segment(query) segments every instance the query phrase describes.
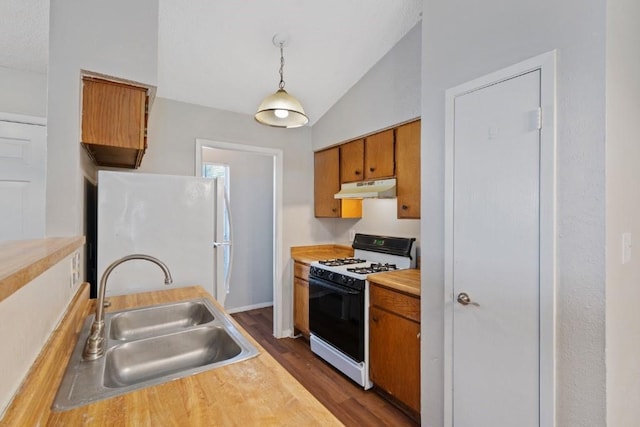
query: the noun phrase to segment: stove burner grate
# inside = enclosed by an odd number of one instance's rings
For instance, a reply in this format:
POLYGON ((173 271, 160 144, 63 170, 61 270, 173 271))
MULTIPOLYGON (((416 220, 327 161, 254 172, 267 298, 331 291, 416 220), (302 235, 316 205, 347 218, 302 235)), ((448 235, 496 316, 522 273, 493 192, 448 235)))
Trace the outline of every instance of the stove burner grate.
POLYGON ((366 260, 357 258, 350 257, 348 258, 341 258, 325 260, 320 260, 319 263, 330 267, 340 266, 347 265, 362 263, 366 262, 366 260))
POLYGON ((397 268, 396 264, 382 263, 373 263, 368 266, 363 267, 359 267, 347 268, 347 271, 352 272, 358 274, 368 274, 396 270, 397 268))

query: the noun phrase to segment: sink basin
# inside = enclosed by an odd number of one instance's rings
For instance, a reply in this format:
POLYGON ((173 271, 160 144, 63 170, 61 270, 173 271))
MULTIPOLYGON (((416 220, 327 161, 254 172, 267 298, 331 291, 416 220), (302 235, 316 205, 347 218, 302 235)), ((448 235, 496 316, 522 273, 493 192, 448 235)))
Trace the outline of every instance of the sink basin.
POLYGON ((243 350, 222 327, 212 326, 131 342, 115 346, 108 351, 105 356, 104 385, 112 388, 125 387, 185 370, 213 364, 230 359, 238 355, 243 350))
POLYGON ((188 301, 120 311, 105 314, 105 331, 106 343, 104 356, 95 360, 83 360, 82 353, 85 341, 89 334, 94 315, 87 316, 52 407, 53 411, 63 411, 142 388, 151 386, 245 360, 258 355, 258 351, 233 325, 226 314, 219 310, 206 297, 188 301))
POLYGON ((185 301, 179 303, 155 306, 115 313, 111 316, 110 327, 110 338, 116 340, 135 340, 174 332, 194 326, 211 322, 215 319, 211 312, 202 301, 185 301))

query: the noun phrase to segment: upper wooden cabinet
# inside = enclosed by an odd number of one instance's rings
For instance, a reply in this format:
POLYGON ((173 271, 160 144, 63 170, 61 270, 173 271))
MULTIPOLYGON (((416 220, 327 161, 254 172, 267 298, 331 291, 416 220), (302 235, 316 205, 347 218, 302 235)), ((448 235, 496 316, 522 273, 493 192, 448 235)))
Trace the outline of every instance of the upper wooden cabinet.
POLYGON ((420 208, 420 169, 420 142, 421 122, 419 120, 400 126, 396 130, 396 142, 395 147, 397 190, 397 217, 400 219, 419 219, 421 215, 420 208))
POLYGON ((148 102, 148 89, 144 87, 121 83, 99 78, 85 76, 82 81, 83 85, 82 94, 82 129, 81 142, 95 163, 100 166, 131 168, 138 168, 140 164, 146 148, 146 133, 148 102))
POLYGON ((393 177, 395 172, 394 151, 394 130, 389 130, 371 135, 365 138, 356 140, 340 145, 340 169, 341 183, 353 182, 383 178, 393 177))
POLYGON ((315 217, 362 218, 362 199, 334 199, 333 195, 339 191, 341 184, 347 183, 396 177, 397 211, 397 219, 420 219, 420 119, 358 139, 315 153, 314 185, 315 189, 315 217))
POLYGON ((314 203, 315 217, 354 218, 361 218, 362 214, 362 200, 342 200, 334 198, 334 194, 340 190, 340 151, 339 147, 336 147, 314 153, 314 203))
POLYGON ((362 181, 364 178, 364 139, 358 139, 339 146, 340 183, 362 181))
POLYGON ((364 167, 364 179, 369 180, 393 177, 395 173, 394 150, 394 130, 392 129, 386 131, 374 134, 365 138, 364 167))

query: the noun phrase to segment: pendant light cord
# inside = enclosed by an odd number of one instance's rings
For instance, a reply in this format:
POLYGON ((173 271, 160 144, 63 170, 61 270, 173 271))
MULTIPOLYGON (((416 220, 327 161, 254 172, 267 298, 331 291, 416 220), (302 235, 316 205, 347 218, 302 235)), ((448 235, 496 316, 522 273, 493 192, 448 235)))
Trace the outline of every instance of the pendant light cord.
POLYGON ((280 75, 279 89, 284 89, 285 85, 285 83, 283 79, 284 56, 283 55, 283 43, 280 43, 280 51, 281 57, 279 73, 280 75))

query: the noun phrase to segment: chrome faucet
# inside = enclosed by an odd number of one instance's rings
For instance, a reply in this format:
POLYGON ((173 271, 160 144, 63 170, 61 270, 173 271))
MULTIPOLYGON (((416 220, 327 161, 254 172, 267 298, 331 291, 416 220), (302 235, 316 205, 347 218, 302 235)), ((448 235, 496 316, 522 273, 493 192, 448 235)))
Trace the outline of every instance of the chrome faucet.
POLYGON ((144 260, 152 262, 159 266, 163 271, 165 278, 164 283, 168 285, 173 281, 168 267, 163 262, 152 256, 141 254, 133 254, 121 258, 115 261, 106 268, 101 278, 98 300, 96 304, 96 312, 94 320, 91 327, 91 331, 84 348, 83 355, 83 359, 88 360, 94 360, 103 356, 104 352, 105 331, 104 330, 104 316, 106 284, 110 273, 119 265, 127 261, 134 260, 144 260))

